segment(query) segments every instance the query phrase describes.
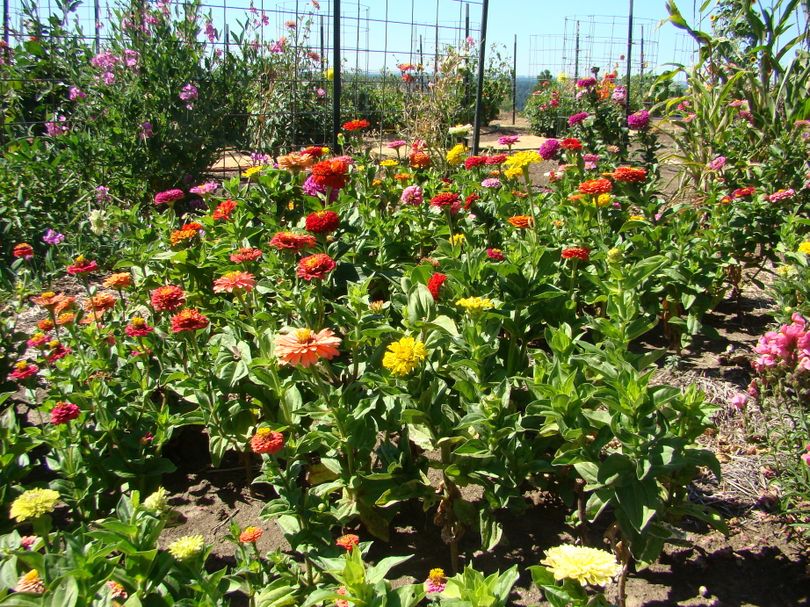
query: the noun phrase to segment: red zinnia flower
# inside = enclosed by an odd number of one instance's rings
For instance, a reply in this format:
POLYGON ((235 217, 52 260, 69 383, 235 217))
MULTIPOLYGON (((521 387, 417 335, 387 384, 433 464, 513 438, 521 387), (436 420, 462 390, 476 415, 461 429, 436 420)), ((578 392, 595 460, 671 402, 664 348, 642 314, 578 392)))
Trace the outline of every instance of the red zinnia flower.
POLYGON ((370 125, 369 121, 365 119, 354 119, 343 124, 341 128, 345 131, 350 132, 362 130, 369 127, 370 125))
POLYGON ((451 207, 459 204, 460 199, 459 194, 452 192, 442 192, 431 198, 431 205, 439 208, 446 207, 451 207))
POLYGON ((500 165, 506 160, 507 156, 506 154, 498 154, 486 157, 486 165, 500 165))
POLYGON ((237 202, 231 199, 227 199, 219 204, 212 214, 213 220, 229 220, 232 213, 237 207, 237 202))
POLYGON ((269 243, 270 245, 279 250, 286 250, 299 251, 316 246, 317 240, 313 236, 306 234, 298 234, 291 232, 286 231, 276 233, 269 243))
POLYGON ((560 143, 560 147, 565 150, 572 151, 578 151, 583 148, 582 143, 576 138, 564 138, 560 143))
POLYGON ((597 178, 599 179, 588 180, 581 183, 578 189, 581 194, 598 195, 612 192, 613 187, 612 183, 607 178, 597 178))
POLYGON ((329 210, 321 210, 309 214, 306 219, 306 230, 316 234, 324 234, 334 232, 339 227, 340 219, 336 212, 329 210))
POLYGON ((14 369, 8 376, 8 379, 12 380, 21 381, 26 379, 36 374, 40 370, 37 366, 26 361, 20 361, 15 364, 14 369))
POLYGON ((255 261, 262 257, 262 250, 255 248, 246 247, 244 248, 240 248, 230 255, 229 259, 233 262, 236 263, 250 262, 255 261))
POLYGON ((476 193, 471 193, 465 198, 464 209, 468 211, 474 202, 480 199, 480 195, 476 193))
POLYGON ((171 318, 171 328, 172 332, 176 333, 188 331, 193 331, 203 329, 208 326, 209 322, 207 317, 201 314, 198 310, 191 308, 185 308, 171 318))
POLYGON ((328 254, 319 253, 319 254, 310 255, 301 259, 298 264, 297 271, 297 276, 305 280, 310 281, 314 279, 322 279, 337 266, 335 262, 328 254))
POLYGON ((484 165, 487 161, 487 157, 483 156, 470 156, 466 158, 464 163, 465 169, 470 170, 473 168, 484 165))
POLYGON ((487 248, 486 253, 489 258, 494 261, 504 261, 505 257, 501 249, 495 248, 487 248))
POLYGON ((179 287, 172 285, 166 285, 152 290, 150 294, 151 303, 156 311, 173 311, 181 307, 185 302, 185 292, 179 287))
POLYGON ((54 345, 48 345, 52 348, 50 352, 46 357, 47 363, 52 364, 63 358, 72 352, 72 349, 58 342, 54 344, 52 342, 50 343, 54 345))
POLYGON ((138 317, 133 317, 125 328, 125 334, 132 338, 139 337, 143 337, 154 331, 153 327, 149 326, 144 318, 138 317))
POLYGON ((329 149, 319 146, 310 146, 301 150, 301 154, 309 155, 313 158, 319 158, 329 149))
POLYGON ((736 189, 732 192, 732 197, 735 199, 751 196, 755 193, 756 190, 755 187, 749 186, 745 187, 736 189))
POLYGON ((585 247, 570 247, 562 250, 561 257, 564 259, 570 259, 574 258, 583 261, 588 261, 589 259, 590 250, 585 247))
POLYGON ((614 170, 612 176, 617 182, 636 183, 640 183, 645 181, 647 176, 647 171, 642 168, 624 166, 620 166, 614 170))
POLYGON ((339 537, 336 541, 336 545, 345 549, 345 550, 350 551, 359 544, 359 537, 354 534, 346 534, 339 537))
POLYGON ((74 259, 74 264, 67 266, 67 273, 71 275, 76 275, 88 273, 94 271, 98 268, 98 264, 94 261, 88 260, 83 256, 81 255, 74 259))
POLYGON ((20 243, 15 245, 13 249, 13 256, 16 258, 21 258, 27 260, 33 259, 34 253, 34 249, 30 244, 26 243, 20 243))
POLYGON ((435 302, 439 300, 440 292, 441 287, 448 277, 444 274, 440 273, 434 273, 429 280, 427 286, 435 302))
POLYGON ((264 427, 258 429, 250 441, 251 448, 254 453, 261 454, 275 454, 283 448, 285 441, 282 433, 274 431, 269 428, 264 427))
POLYGON ((50 413, 50 420, 52 424, 57 425, 68 423, 70 421, 77 418, 80 414, 80 410, 78 406, 69 402, 57 402, 50 413))
POLYGON ((324 188, 329 187, 335 189, 339 189, 344 187, 348 179, 347 171, 348 173, 349 164, 344 159, 337 158, 321 161, 313 166, 311 176, 313 181, 319 186, 324 188))

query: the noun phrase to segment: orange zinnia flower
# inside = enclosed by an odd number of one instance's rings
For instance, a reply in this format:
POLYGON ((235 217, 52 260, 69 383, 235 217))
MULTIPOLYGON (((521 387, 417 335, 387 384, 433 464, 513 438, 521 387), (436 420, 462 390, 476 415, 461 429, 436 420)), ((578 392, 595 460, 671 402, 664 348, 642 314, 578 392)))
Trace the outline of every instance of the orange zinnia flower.
POLYGON ((345 550, 350 551, 359 544, 359 537, 354 534, 346 534, 339 537, 336 541, 336 545, 345 549, 345 550))
POLYGON ((240 291, 250 292, 255 287, 256 283, 254 275, 250 273, 241 271, 233 271, 227 273, 220 278, 214 281, 214 292, 217 293, 240 291))
POLYGON ((270 241, 269 244, 279 250, 288 250, 299 251, 313 247, 318 243, 314 236, 307 234, 297 234, 293 232, 284 231, 276 233, 270 241))
POLYGON ((615 180, 619 182, 634 183, 640 183, 645 181, 647 176, 647 171, 642 168, 624 166, 620 166, 614 170, 612 175, 615 180))
POLYGON ((114 296, 108 293, 100 293, 90 297, 83 302, 83 308, 88 312, 104 312, 112 308, 115 304, 117 300, 114 296))
POLYGON ((266 427, 263 427, 258 429, 250 441, 251 448, 254 453, 261 454, 272 454, 276 453, 282 449, 284 445, 284 438, 283 434, 266 427))
POLYGON ((599 179, 588 180, 579 184, 579 192, 583 194, 598 195, 612 192, 612 184, 608 179, 602 178, 597 178, 599 179))
POLYGON ((238 206, 236 201, 229 199, 226 200, 220 203, 212 213, 212 218, 215 220, 228 220, 233 212, 238 206))
POLYGON ((115 273, 109 276, 104 280, 103 285, 104 287, 109 288, 121 289, 126 288, 132 285, 132 275, 128 272, 124 272, 120 273, 115 273))
POLYGON ((322 358, 329 360, 339 355, 337 347, 342 340, 334 335, 330 329, 324 329, 316 333, 306 327, 297 329, 292 329, 278 335, 275 340, 275 352, 281 365, 300 365, 306 368, 315 364, 322 358))
POLYGON ((261 538, 263 534, 263 530, 254 526, 247 526, 241 533, 238 540, 242 543, 255 543, 261 538))
POLYGON ((534 222, 532 216, 521 215, 517 215, 509 218, 507 221, 513 226, 520 229, 527 229, 533 227, 534 222))
POLYGON ((348 178, 347 172, 350 164, 339 157, 319 162, 313 166, 311 176, 313 181, 318 185, 322 187, 330 187, 334 189, 339 189, 344 187, 348 178))
POLYGON ((171 233, 170 238, 170 242, 173 247, 185 241, 193 239, 194 237, 198 235, 198 230, 194 229, 181 229, 179 230, 175 230, 171 233))
POLYGON ((75 320, 77 314, 70 312, 64 312, 57 317, 56 322, 57 325, 62 326, 72 324, 75 320))
POLYGON ((279 168, 295 172, 306 169, 312 166, 315 161, 315 157, 307 153, 292 152, 292 153, 278 157, 277 160, 279 168))
POLYGON ((409 163, 411 168, 417 169, 428 168, 431 164, 431 160, 430 156, 426 153, 419 151, 413 151, 409 156, 409 163))
POLYGON ((172 317, 171 322, 171 330, 175 333, 203 329, 208 326, 209 322, 207 317, 201 314, 198 310, 191 308, 185 308, 172 317))

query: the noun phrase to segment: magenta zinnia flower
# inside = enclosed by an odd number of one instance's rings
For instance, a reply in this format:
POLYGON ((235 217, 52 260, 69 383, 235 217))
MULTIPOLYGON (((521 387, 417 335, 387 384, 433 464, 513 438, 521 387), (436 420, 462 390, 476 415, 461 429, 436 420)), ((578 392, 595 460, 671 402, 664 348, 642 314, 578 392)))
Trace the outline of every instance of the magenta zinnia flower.
POLYGON ((184 192, 180 189, 171 189, 157 193, 154 198, 155 205, 168 204, 180 200, 185 196, 184 192))

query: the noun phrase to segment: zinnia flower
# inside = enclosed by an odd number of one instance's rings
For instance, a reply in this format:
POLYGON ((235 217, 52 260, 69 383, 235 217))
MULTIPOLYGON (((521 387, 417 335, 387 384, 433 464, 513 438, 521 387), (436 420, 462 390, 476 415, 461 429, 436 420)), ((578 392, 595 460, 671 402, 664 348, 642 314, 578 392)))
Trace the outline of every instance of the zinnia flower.
POLYGON ((641 168, 624 166, 620 166, 615 169, 612 174, 614 180, 618 182, 635 183, 640 183, 645 181, 647 177, 647 173, 645 169, 641 168))
POLYGON ((439 300, 440 291, 441 287, 448 277, 444 274, 440 273, 434 273, 429 280, 427 286, 435 302, 439 300))
POLYGON ((72 403, 66 402, 57 402, 50 413, 50 419, 52 424, 57 425, 65 424, 72 420, 77 418, 80 414, 80 410, 78 406, 72 403))
POLYGON ((316 333, 307 328, 299 328, 280 333, 275 340, 275 353, 279 360, 280 364, 298 365, 309 367, 315 364, 322 358, 329 360, 339 355, 338 347, 342 340, 334 335, 330 329, 324 329, 316 333))
POLYGON ((155 330, 153 327, 149 326, 144 318, 135 316, 131 319, 129 324, 125 328, 126 335, 133 338, 146 336, 155 330))
POLYGON ((496 189, 501 187, 501 183, 499 179, 494 177, 493 177, 482 180, 481 186, 490 189, 496 189))
POLYGON ((319 253, 304 257, 299 261, 296 273, 298 277, 308 281, 316 279, 324 279, 336 266, 336 262, 328 255, 323 253, 319 253))
POLYGON ((430 570, 427 580, 424 583, 425 592, 429 594, 437 594, 445 591, 447 579, 444 570, 440 568, 434 568, 430 570))
POLYGON ((614 556, 606 551, 588 547, 568 545, 562 545, 550 549, 545 552, 546 558, 542 560, 541 564, 547 567, 556 580, 574 579, 583 584, 589 584, 602 586, 608 583, 621 571, 621 567, 616 561, 614 556))
POLYGON ((442 192, 432 197, 430 202, 432 206, 440 208, 449 207, 460 204, 460 198, 459 194, 452 192, 442 192))
POLYGON ((94 261, 88 260, 83 256, 81 255, 76 257, 73 264, 67 267, 67 273, 71 275, 77 275, 84 274, 95 271, 98 267, 98 264, 94 261))
POLYGON ((30 244, 26 243, 20 243, 14 246, 12 253, 14 257, 20 259, 29 260, 33 258, 34 254, 33 248, 30 244))
POLYGON ((235 200, 227 199, 219 204, 213 212, 212 216, 214 220, 229 220, 232 214, 239 204, 235 200))
POLYGON ((349 164, 344 159, 337 158, 321 161, 313 166, 311 176, 314 182, 318 185, 325 188, 340 189, 344 187, 348 179, 347 171, 348 173, 349 164))
POLYGON ((511 146, 518 142, 521 138, 517 135, 506 135, 499 137, 498 141, 499 145, 511 146))
POLYGON ((185 308, 171 318, 171 329, 173 333, 178 333, 188 331, 193 331, 203 329, 208 326, 209 322, 207 317, 201 314, 198 310, 191 308, 185 308))
POLYGON ((418 169, 428 168, 431 164, 431 160, 430 156, 426 153, 421 151, 416 150, 411 152, 409 156, 409 164, 411 168, 418 169))
POLYGON ((23 522, 30 519, 36 519, 53 511, 60 497, 58 492, 50 489, 35 488, 26 491, 13 501, 10 510, 10 516, 19 523, 23 522))
POLYGON ((255 261, 262 257, 262 250, 255 248, 246 247, 238 249, 228 257, 233 263, 242 263, 255 261))
POLYGON ((213 289, 215 293, 221 293, 225 292, 230 293, 243 291, 248 293, 255 287, 256 283, 254 275, 250 273, 241 271, 233 271, 225 274, 222 277, 215 280, 213 289))
POLYGON ((795 191, 791 188, 786 189, 781 189, 776 192, 771 194, 766 197, 768 201, 774 203, 793 198, 795 195, 795 191))
POLYGON ((342 125, 342 129, 347 132, 352 132, 362 130, 367 128, 370 126, 370 122, 365 119, 353 119, 353 120, 346 122, 342 125))
POLYGON ((504 165, 509 169, 522 170, 532 164, 540 163, 542 159, 538 153, 532 150, 528 151, 522 151, 511 155, 505 160, 504 165))
POLYGON ((18 593, 41 594, 45 593, 45 586, 36 569, 32 569, 22 576, 19 579, 14 588, 14 592, 18 593))
POLYGON ((132 276, 129 272, 113 273, 104 280, 103 285, 105 288, 114 289, 123 289, 132 285, 132 276))
POLYGON ((475 296, 457 300, 456 305, 464 308, 471 313, 475 313, 490 309, 494 307, 492 299, 475 296))
POLYGON ((168 494, 165 488, 159 486, 157 490, 144 499, 143 506, 147 511, 158 514, 161 513, 169 508, 168 499, 168 494))
POLYGON ((577 151, 582 150, 583 147, 581 142, 576 138, 564 138, 560 143, 561 148, 567 151, 577 151))
POLYGON ((650 113, 646 110, 641 110, 633 114, 632 114, 627 117, 627 123, 629 128, 635 130, 645 130, 649 126, 650 120, 650 113))
POLYGON ((589 114, 586 112, 579 112, 572 115, 568 118, 568 122, 569 126, 574 126, 581 123, 589 117, 589 114))
POLYGON ((202 184, 192 187, 189 191, 190 193, 195 194, 202 196, 206 196, 212 194, 218 189, 219 185, 216 181, 209 181, 202 184))
POLYGON ((411 185, 404 189, 400 198, 403 203, 415 206, 421 205, 424 201, 422 188, 416 185, 411 185))
POLYGON ((105 582, 109 592, 110 599, 111 598, 127 599, 128 595, 124 586, 117 582, 112 580, 105 582))
POLYGON ((346 534, 341 536, 336 540, 335 544, 340 547, 346 549, 344 550, 350 551, 359 544, 359 537, 354 534, 346 534))
POLYGON ((240 533, 239 540, 242 543, 255 543, 261 538, 263 534, 263 530, 257 527, 253 526, 248 526, 240 533))
POLYGON ((562 250, 561 255, 562 259, 578 259, 582 261, 588 261, 589 259, 590 250, 585 247, 570 247, 562 250))
POLYGON ((306 234, 298 234, 287 231, 277 232, 269 242, 270 245, 279 250, 289 250, 298 252, 316 246, 317 240, 312 235, 306 234))
POLYGON ((306 230, 316 234, 327 234, 335 231, 339 227, 340 221, 338 214, 331 210, 321 210, 309 214, 306 218, 306 230))
POLYGON ((154 197, 154 201, 155 205, 170 204, 182 199, 185 195, 181 189, 171 189, 157 193, 154 197))
POLYGON ((462 144, 457 144, 446 153, 446 159, 448 163, 452 166, 456 166, 461 164, 464 155, 466 151, 466 147, 462 144))
POLYGON ((505 257, 501 249, 495 248, 487 248, 486 251, 488 258, 494 261, 504 261, 505 257))
POLYGON ((166 285, 155 289, 151 291, 150 296, 151 304, 156 311, 173 311, 181 307, 185 302, 185 292, 181 288, 174 285, 166 285))
POLYGON ((59 233, 49 227, 45 232, 42 238, 43 242, 50 245, 54 246, 59 244, 63 242, 65 238, 64 234, 59 233))
POLYGON ((605 178, 594 179, 585 181, 580 184, 578 189, 580 193, 584 194, 597 196, 601 194, 610 193, 613 188, 611 181, 605 178))
POLYGON ((735 189, 732 193, 732 198, 736 199, 751 196, 755 193, 756 189, 751 186, 735 189))
POLYGON ((99 293, 90 297, 84 301, 83 306, 84 310, 88 312, 105 312, 113 307, 117 300, 111 293, 99 293))
POLYGON ((476 167, 486 165, 487 160, 488 159, 484 156, 475 155, 467 157, 464 162, 465 169, 470 170, 476 167))
POLYGON ((516 215, 516 216, 509 217, 507 221, 513 226, 520 229, 526 229, 531 228, 534 224, 533 218, 531 216, 523 215, 516 215))
POLYGON ((184 561, 189 560, 197 556, 203 551, 205 543, 203 535, 198 535, 183 536, 175 541, 168 547, 168 551, 173 557, 179 561, 184 561))
POLYGON ((277 159, 278 167, 281 169, 291 171, 295 173, 306 169, 312 166, 315 162, 316 157, 307 153, 292 152, 292 153, 280 156, 277 159))
POLYGON ((274 454, 280 451, 284 446, 285 442, 283 434, 266 427, 263 427, 258 429, 250 441, 251 449, 255 454, 274 454))
POLYGON ((14 370, 8 375, 8 379, 18 381, 22 381, 37 374, 39 370, 37 366, 27 361, 19 361, 14 366, 14 370))
POLYGON ((383 366, 388 369, 395 375, 402 377, 409 375, 414 369, 422 363, 427 356, 427 352, 424 343, 410 336, 406 336, 397 341, 390 344, 383 358, 383 366))
POLYGON ((551 160, 555 158, 559 152, 560 146, 560 142, 556 139, 548 139, 543 142, 538 150, 539 154, 543 160, 551 160))

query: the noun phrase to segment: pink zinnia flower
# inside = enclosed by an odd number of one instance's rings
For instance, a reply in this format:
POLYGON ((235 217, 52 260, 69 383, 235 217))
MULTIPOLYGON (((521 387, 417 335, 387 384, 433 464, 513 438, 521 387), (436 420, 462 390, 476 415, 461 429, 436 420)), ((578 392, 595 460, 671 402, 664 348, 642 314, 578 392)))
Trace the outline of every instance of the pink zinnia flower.
POLYGON ((254 275, 250 273, 241 271, 232 271, 215 280, 213 289, 215 293, 224 293, 222 292, 233 293, 234 291, 241 292, 250 292, 255 287, 256 283, 254 275))
POLYGON ((50 413, 50 419, 52 424, 57 425, 65 424, 72 420, 77 418, 80 414, 80 410, 78 406, 69 402, 57 402, 50 413))
POLYGON ((315 364, 322 358, 329 360, 339 355, 338 347, 342 340, 334 335, 330 329, 323 329, 317 333, 307 328, 290 329, 278 335, 275 340, 275 353, 281 365, 299 365, 306 368, 315 364))
POLYGON ((421 187, 416 185, 412 185, 405 188, 402 193, 400 200, 405 204, 416 206, 420 205, 424 202, 423 191, 421 187))
POLYGON ((157 193, 154 198, 154 203, 157 205, 174 203, 176 201, 181 200, 185 196, 184 192, 180 189, 175 188, 157 193))

